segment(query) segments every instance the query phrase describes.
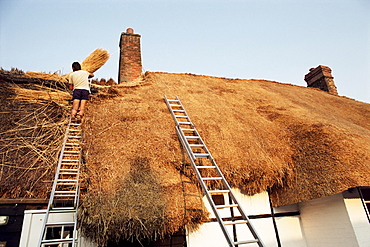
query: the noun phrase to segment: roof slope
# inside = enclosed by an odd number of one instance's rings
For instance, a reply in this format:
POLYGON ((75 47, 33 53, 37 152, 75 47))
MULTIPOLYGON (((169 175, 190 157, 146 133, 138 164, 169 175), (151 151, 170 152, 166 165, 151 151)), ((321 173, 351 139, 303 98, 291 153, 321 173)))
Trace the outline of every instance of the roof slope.
MULTIPOLYGON (((367 175, 370 171, 370 105, 343 97, 334 96, 318 90, 268 81, 229 79, 185 74, 147 73, 142 84, 134 87, 120 86, 110 89, 110 93, 100 94, 91 102, 85 124, 86 136, 88 192, 82 205, 81 218, 87 235, 98 241, 105 241, 120 234, 125 238, 153 238, 174 232, 188 221, 196 226, 206 214, 189 215, 184 207, 182 180, 194 179, 191 175, 181 176, 182 155, 172 118, 163 99, 165 93, 170 99, 179 96, 189 115, 230 184, 241 189, 243 193, 252 195, 269 189, 275 206, 300 202, 337 193, 352 187, 370 185, 370 179, 367 175), (122 234, 117 232, 117 228, 132 230, 122 234)), ((202 209, 194 200, 193 208, 202 209)))
POLYGON ((16 70, 8 71, 0 69, 0 155, 1 159, 0 166, 0 200, 26 198, 47 200, 48 194, 51 190, 56 165, 58 156, 62 143, 69 112, 66 111, 68 102, 70 95, 63 88, 66 86, 53 80, 46 80, 27 76, 24 72, 16 70))

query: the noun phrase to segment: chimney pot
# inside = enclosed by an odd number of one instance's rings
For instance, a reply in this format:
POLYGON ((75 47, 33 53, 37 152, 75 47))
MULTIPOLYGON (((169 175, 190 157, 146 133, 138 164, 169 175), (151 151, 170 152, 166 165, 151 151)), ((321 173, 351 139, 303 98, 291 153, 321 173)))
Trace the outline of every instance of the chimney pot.
POLYGON ((305 75, 305 81, 307 82, 307 86, 320 89, 334 95, 338 95, 337 89, 334 82, 334 79, 331 73, 332 70, 328 67, 327 66, 319 65, 318 67, 309 69, 309 73, 305 75))
POLYGON ((131 28, 127 28, 126 33, 130 34, 134 34, 134 30, 131 28))

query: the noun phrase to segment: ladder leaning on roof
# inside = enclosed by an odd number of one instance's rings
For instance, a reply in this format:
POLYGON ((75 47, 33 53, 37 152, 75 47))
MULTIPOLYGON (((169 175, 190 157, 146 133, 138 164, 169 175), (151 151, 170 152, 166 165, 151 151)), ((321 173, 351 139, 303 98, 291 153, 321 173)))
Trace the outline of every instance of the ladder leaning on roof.
POLYGON ((78 238, 77 233, 77 213, 79 201, 79 179, 81 155, 81 148, 80 143, 82 140, 82 131, 80 127, 80 123, 75 121, 71 118, 67 127, 60 155, 50 198, 43 223, 38 246, 40 247, 53 246, 67 246, 77 247, 78 238), (63 216, 64 221, 58 220, 58 216, 63 216))
POLYGON ((179 98, 176 95, 176 99, 168 99, 165 94, 164 97, 165 101, 169 109, 176 124, 176 131, 182 145, 190 160, 191 165, 208 200, 215 216, 230 247, 248 244, 256 244, 260 247, 264 247, 264 245, 251 223, 248 217, 244 212, 231 189, 213 158, 186 112, 179 98), (253 238, 250 240, 238 240, 236 226, 240 226, 246 224, 253 238), (216 205, 211 195, 218 195, 220 194, 227 194, 229 199, 229 203, 222 203, 225 205, 216 205), (230 213, 231 217, 224 217, 224 209, 230 209, 230 213), (233 231, 233 237, 232 239, 230 232, 233 231))

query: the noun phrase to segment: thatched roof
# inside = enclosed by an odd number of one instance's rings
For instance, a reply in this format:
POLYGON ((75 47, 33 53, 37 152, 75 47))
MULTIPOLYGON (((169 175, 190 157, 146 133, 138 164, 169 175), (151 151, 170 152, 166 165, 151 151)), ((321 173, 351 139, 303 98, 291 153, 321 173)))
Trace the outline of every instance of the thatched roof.
POLYGON ((31 77, 22 71, 18 70, 7 71, 0 69, 0 137, 0 199, 11 199, 28 198, 47 199, 50 193, 59 151, 62 143, 68 116, 67 107, 70 96, 65 90, 66 85, 56 81, 31 77))
POLYGON ((189 170, 183 171, 181 149, 175 132, 173 120, 163 99, 165 93, 170 99, 179 96, 189 115, 230 184, 249 195, 268 190, 271 192, 273 204, 277 206, 305 201, 334 194, 356 186, 370 186, 370 134, 370 105, 344 97, 334 96, 320 90, 261 80, 247 80, 219 78, 186 74, 152 73, 147 72, 141 81, 109 88, 93 97, 86 115, 84 126, 85 134, 85 157, 84 174, 86 191, 83 196, 80 213, 80 222, 83 232, 101 245, 112 239, 157 239, 176 231, 187 224, 195 228, 208 216, 198 198, 190 200, 183 192, 200 193, 196 185, 187 183, 195 180, 189 170))
MULTIPOLYGON (((370 185, 370 179, 367 175, 370 171, 370 105, 343 97, 334 96, 319 90, 261 80, 242 80, 180 74, 158 73, 147 73, 139 86, 119 86, 112 88, 110 93, 99 94, 91 103, 85 124, 87 159, 86 169, 89 180, 89 190, 82 207, 82 224, 87 235, 98 241, 119 236, 141 238, 159 236, 169 233, 184 225, 182 220, 185 216, 180 173, 182 161, 181 149, 175 133, 174 123, 163 99, 164 94, 171 98, 179 96, 192 120, 230 184, 250 195, 270 189, 274 206, 300 202, 337 193, 352 187, 370 185), (123 234, 116 229, 126 229, 123 234)), ((192 224, 198 224, 199 216, 192 224)))

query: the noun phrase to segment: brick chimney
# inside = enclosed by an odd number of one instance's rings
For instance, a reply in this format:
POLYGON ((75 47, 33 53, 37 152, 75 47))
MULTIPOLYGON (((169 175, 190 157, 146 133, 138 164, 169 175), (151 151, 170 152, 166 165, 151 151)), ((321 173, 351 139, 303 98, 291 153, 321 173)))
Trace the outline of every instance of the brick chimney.
POLYGON ((334 82, 334 78, 331 73, 332 70, 328 67, 327 66, 319 65, 318 67, 310 69, 308 74, 306 74, 304 79, 307 83, 307 87, 317 88, 330 93, 334 95, 338 95, 337 89, 334 82))
POLYGON ((140 40, 141 36, 138 34, 134 34, 134 30, 131 28, 127 28, 126 33, 122 32, 120 39, 120 51, 119 68, 118 83, 122 83, 129 82, 137 78, 141 75, 142 71, 141 50, 140 40))

